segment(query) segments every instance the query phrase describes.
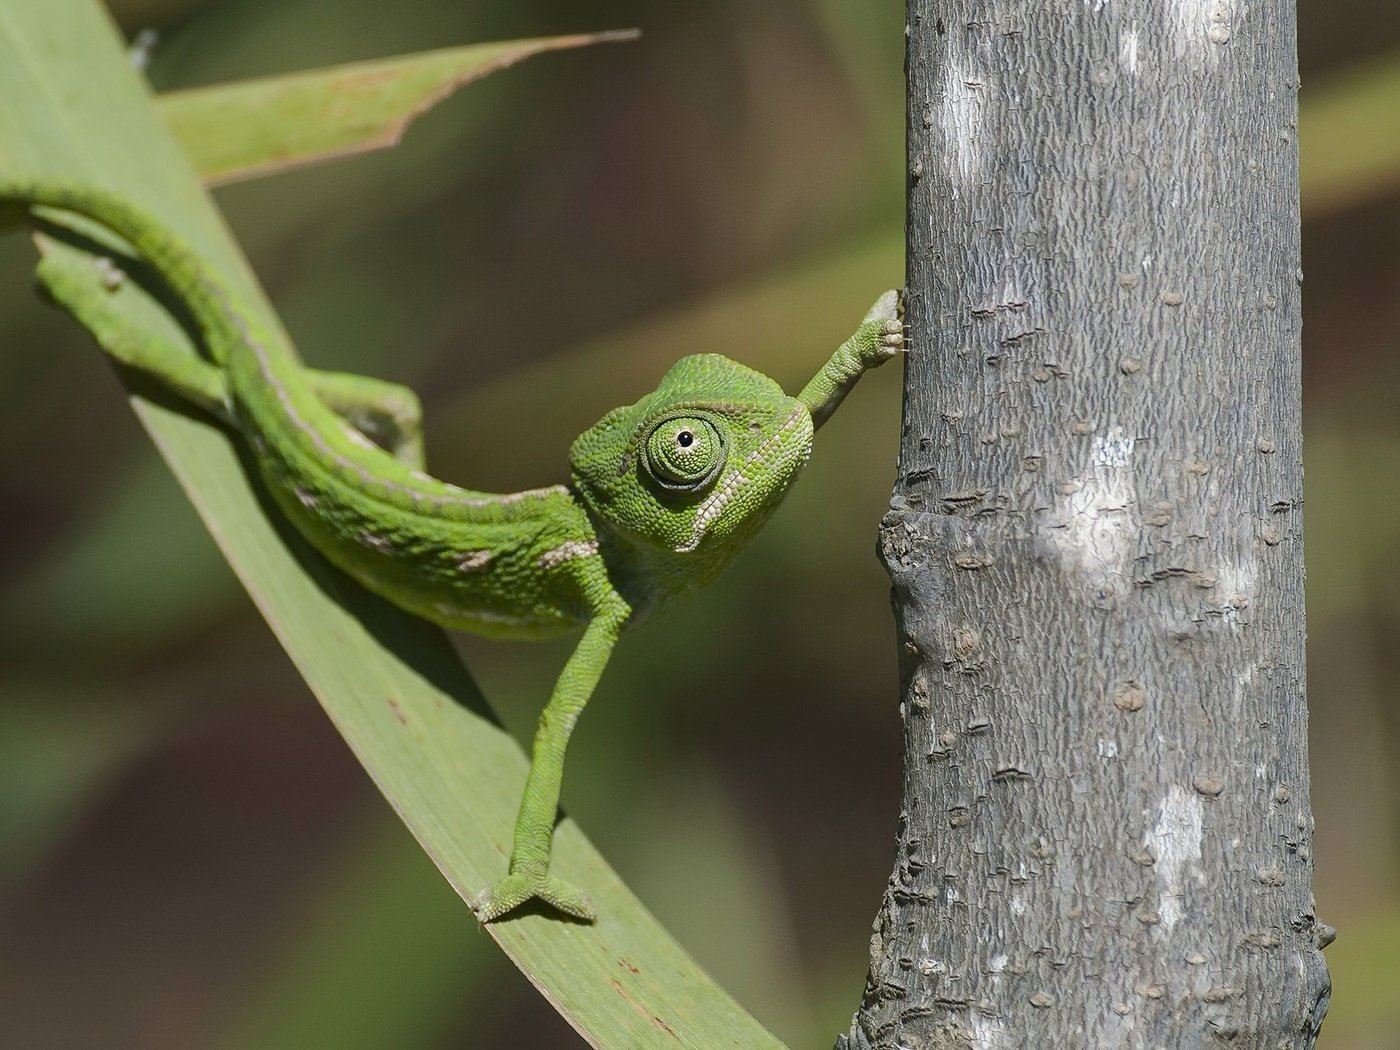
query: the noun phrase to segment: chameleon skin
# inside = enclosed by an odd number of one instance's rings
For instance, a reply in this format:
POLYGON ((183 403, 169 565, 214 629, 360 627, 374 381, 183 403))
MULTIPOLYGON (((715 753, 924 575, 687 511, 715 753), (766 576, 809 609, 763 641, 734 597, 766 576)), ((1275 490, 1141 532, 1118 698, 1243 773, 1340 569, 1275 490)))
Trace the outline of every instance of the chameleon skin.
POLYGON ((330 562, 385 599, 436 624, 494 637, 539 638, 582 628, 582 636, 557 680, 539 720, 507 874, 475 903, 479 920, 494 921, 534 897, 580 920, 595 918, 582 892, 549 874, 550 853, 567 743, 623 629, 719 574, 767 521, 811 453, 813 435, 863 374, 904 349, 895 292, 883 295, 857 329, 795 398, 763 374, 714 353, 684 357, 637 403, 612 410, 572 444, 570 484, 501 495, 466 490, 423 473, 418 402, 408 389, 369 378, 306 369, 280 335, 247 312, 192 250, 145 211, 98 187, 59 181, 0 181, 0 204, 51 209, 83 216, 128 242, 181 300, 193 320, 208 360, 136 333, 110 304, 102 282, 73 276, 72 268, 40 263, 40 278, 51 298, 83 323, 112 357, 148 373, 241 432, 252 449, 258 471, 281 511, 330 562))

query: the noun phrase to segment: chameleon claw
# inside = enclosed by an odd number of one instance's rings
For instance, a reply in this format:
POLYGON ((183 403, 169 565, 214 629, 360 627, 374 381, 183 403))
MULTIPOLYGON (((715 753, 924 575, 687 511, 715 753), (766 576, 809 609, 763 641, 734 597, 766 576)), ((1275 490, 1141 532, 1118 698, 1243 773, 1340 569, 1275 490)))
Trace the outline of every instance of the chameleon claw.
POLYGON ((532 875, 513 873, 500 881, 478 899, 474 912, 481 923, 493 922, 533 899, 538 899, 556 910, 580 920, 591 923, 597 918, 585 895, 563 880, 547 875, 532 875))
POLYGON ((880 332, 880 342, 882 351, 887 359, 907 351, 905 340, 905 326, 899 319, 889 319, 884 322, 880 332))

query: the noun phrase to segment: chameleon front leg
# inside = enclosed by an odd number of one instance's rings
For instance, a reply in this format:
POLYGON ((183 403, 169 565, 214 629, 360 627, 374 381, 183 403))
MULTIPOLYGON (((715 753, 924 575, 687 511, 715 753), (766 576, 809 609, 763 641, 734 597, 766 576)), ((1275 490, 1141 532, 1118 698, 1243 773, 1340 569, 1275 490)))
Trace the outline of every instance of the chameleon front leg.
POLYGON ((485 892, 477 903, 476 914, 481 922, 494 921, 534 897, 569 915, 591 922, 596 916, 582 893, 569 884, 549 874, 552 841, 561 788, 565 750, 574 725, 595 688, 630 610, 620 598, 613 597, 589 624, 557 680, 551 696, 540 717, 532 750, 531 764, 516 822, 508 875, 485 892))
POLYGON ((415 392, 406 386, 358 374, 308 370, 307 375, 316 394, 325 404, 367 437, 379 444, 410 468, 422 471, 425 463, 421 404, 415 392))
MULTIPOLYGON (((113 359, 154 377, 173 392, 226 423, 232 423, 226 379, 220 368, 178 345, 135 328, 111 303, 111 289, 104 284, 96 269, 47 253, 37 267, 38 282, 51 301, 79 321, 113 359)), ((330 408, 413 470, 424 466, 421 407, 416 394, 406 386, 365 376, 308 369, 305 374, 314 392, 330 408)))
POLYGON ((818 428, 828 419, 866 370, 877 367, 904 351, 904 327, 899 318, 899 292, 892 290, 882 295, 872 307, 854 334, 844 342, 797 396, 806 405, 812 417, 814 428, 818 428))

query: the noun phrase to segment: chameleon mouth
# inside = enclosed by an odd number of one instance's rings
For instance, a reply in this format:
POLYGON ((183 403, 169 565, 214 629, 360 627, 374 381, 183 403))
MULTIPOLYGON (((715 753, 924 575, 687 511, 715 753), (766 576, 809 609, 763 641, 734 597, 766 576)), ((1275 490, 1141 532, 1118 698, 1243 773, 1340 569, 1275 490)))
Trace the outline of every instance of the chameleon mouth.
MULTIPOLYGON (((780 488, 785 486, 796 473, 796 469, 806 457, 805 452, 796 455, 786 454, 776 460, 769 460, 775 448, 782 450, 795 431, 805 428, 810 432, 811 426, 810 416, 805 406, 798 402, 780 426, 732 472, 728 474, 698 508, 689 539, 673 549, 678 553, 689 553, 697 548, 711 525, 720 518, 726 508, 753 480, 752 473, 755 469, 770 468, 770 472, 781 479, 780 488), (783 460, 796 460, 789 469, 783 460)), ((806 448, 809 443, 797 443, 796 449, 806 448)))

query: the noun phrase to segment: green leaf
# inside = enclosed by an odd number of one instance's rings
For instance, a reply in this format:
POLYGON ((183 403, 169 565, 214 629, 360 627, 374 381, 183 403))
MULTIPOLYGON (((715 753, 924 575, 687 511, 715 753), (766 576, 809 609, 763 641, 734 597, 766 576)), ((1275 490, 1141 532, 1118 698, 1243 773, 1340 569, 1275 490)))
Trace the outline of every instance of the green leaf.
POLYGON ((247 80, 167 93, 158 100, 161 114, 208 184, 219 185, 396 145, 412 121, 468 83, 537 54, 593 44, 637 39, 636 31, 617 31, 454 47, 285 75, 247 80))
MULTIPOLYGON (((136 411, 230 562, 307 682, 371 776, 459 895, 471 899, 505 871, 514 814, 527 762, 516 741, 498 726, 443 633, 366 594, 328 566, 267 509, 231 435, 142 388, 133 399, 136 411)), ((48 0, 0 8, 0 170, 9 175, 78 177, 98 181, 144 206, 185 237, 224 277, 235 295, 270 324, 277 322, 184 155, 162 124, 101 8, 92 0, 48 0)), ((601 919, 590 927, 529 913, 486 929, 570 1023, 594 1045, 613 1047, 776 1047, 781 1045, 727 996, 652 919, 570 820, 559 827, 554 861, 561 876, 589 890, 601 919)), ((136 323, 165 323, 159 312, 133 307, 136 323)))

